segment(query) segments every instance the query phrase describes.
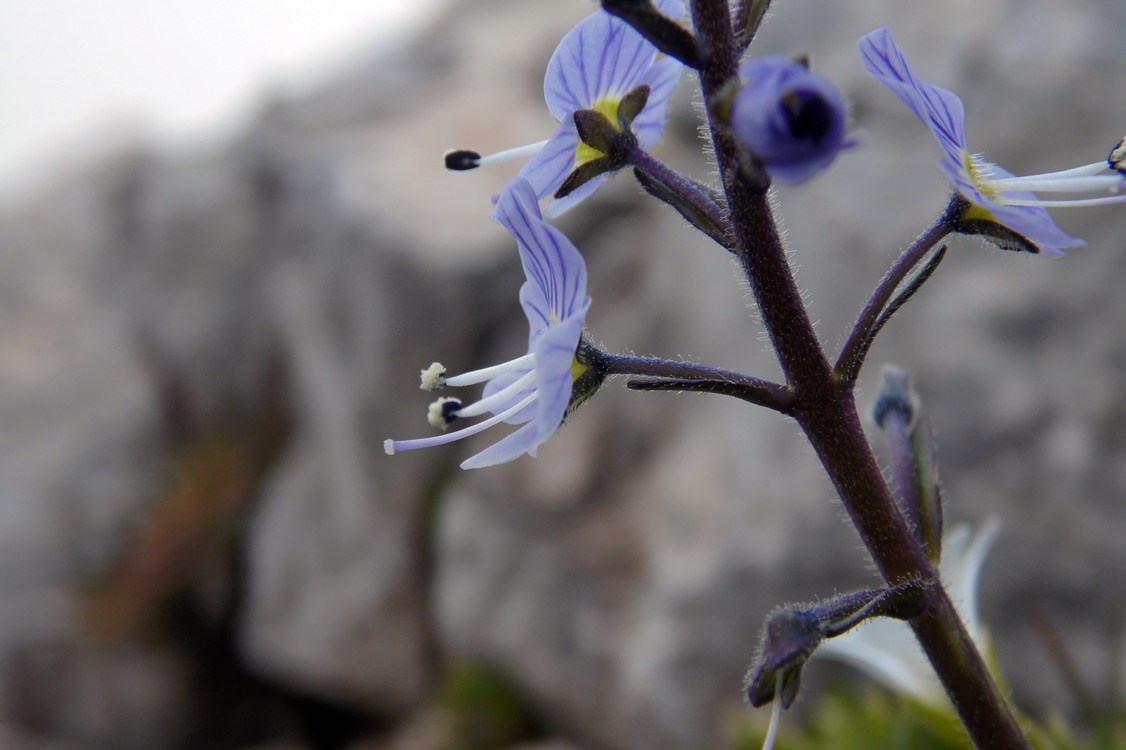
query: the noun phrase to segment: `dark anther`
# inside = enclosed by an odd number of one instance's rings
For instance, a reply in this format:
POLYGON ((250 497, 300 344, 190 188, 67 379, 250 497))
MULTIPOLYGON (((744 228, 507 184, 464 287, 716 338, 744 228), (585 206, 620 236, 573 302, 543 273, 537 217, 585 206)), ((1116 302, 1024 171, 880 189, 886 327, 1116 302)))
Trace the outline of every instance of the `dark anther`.
POLYGON ((441 410, 442 418, 447 424, 451 423, 459 417, 457 413, 462 407, 462 403, 456 399, 451 399, 441 403, 441 410))
POLYGON ((1126 138, 1122 138, 1111 151, 1108 157, 1108 166, 1121 174, 1126 175, 1126 138))
POLYGON ((650 87, 646 84, 642 84, 623 96, 618 106, 618 119, 620 127, 624 130, 629 130, 634 119, 641 113, 648 101, 650 93, 650 87))
POLYGON ((474 169, 478 167, 482 158, 480 154, 474 151, 465 149, 448 151, 444 156, 445 166, 448 170, 459 171, 465 171, 474 169))

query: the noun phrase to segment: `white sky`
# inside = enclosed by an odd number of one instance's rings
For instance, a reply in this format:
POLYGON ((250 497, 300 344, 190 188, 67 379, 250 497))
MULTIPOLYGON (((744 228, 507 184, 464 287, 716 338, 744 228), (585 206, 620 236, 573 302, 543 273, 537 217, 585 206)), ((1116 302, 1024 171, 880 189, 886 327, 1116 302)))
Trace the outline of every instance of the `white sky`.
POLYGON ((27 180, 51 157, 74 154, 98 132, 128 126, 157 136, 195 134, 233 122, 257 102, 256 94, 266 88, 300 84, 381 39, 395 36, 438 6, 442 0, 0 0, 0 193, 27 180))

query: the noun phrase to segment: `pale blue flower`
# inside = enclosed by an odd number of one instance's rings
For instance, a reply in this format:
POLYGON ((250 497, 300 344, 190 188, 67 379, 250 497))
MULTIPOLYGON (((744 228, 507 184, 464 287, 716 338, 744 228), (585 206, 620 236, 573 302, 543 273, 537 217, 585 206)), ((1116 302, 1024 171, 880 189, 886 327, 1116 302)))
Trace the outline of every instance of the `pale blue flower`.
POLYGON ((457 399, 440 399, 431 406, 431 423, 444 429, 451 421, 493 413, 493 417, 463 429, 429 438, 384 442, 387 454, 440 445, 465 438, 503 422, 524 426, 460 464, 463 469, 479 468, 508 462, 526 453, 535 457, 539 445, 549 438, 561 424, 571 404, 574 380, 583 374, 583 365, 576 363, 586 313, 592 300, 586 293, 586 268, 581 254, 561 231, 547 224, 542 217, 534 190, 524 179, 518 179, 508 185, 499 198, 493 217, 515 236, 527 281, 521 286, 519 298, 530 325, 528 353, 503 364, 445 379, 445 368, 437 363, 423 373, 423 389, 431 390, 446 386, 463 386, 486 382, 482 399, 464 407, 457 399))
MULTIPOLYGON (((893 691, 905 693, 929 705, 945 705, 945 692, 908 624, 901 620, 882 617, 870 619, 841 635, 823 642, 815 654, 843 661, 863 671, 893 691)), ((975 535, 967 524, 958 526, 945 535, 939 571, 942 580, 973 641, 982 650, 986 644, 986 632, 979 616, 977 602, 980 571, 1001 526, 996 518, 990 518, 975 535)))
POLYGON ((810 71, 806 64, 781 56, 769 55, 751 59, 741 66, 740 73, 745 83, 733 99, 730 115, 731 126, 748 150, 762 161, 766 170, 776 181, 794 184, 806 181, 830 165, 843 148, 853 145, 845 136, 846 105, 843 97, 829 80, 810 71))
POLYGON ((998 223, 1047 254, 1063 255, 1063 248, 1083 246, 1084 242, 1065 233, 1058 227, 1045 209, 1049 207, 1102 205, 1126 200, 1126 179, 1112 172, 1112 163, 1104 161, 1054 173, 1018 177, 968 151, 964 124, 965 118, 962 100, 952 92, 918 78, 888 28, 882 27, 862 37, 859 44, 863 62, 869 71, 904 101, 932 132, 944 153, 938 164, 951 180, 956 191, 970 204, 965 220, 998 223), (1103 194, 1099 197, 1052 200, 1039 199, 1033 192, 1103 194))
MULTIPOLYGON (((574 113, 579 110, 594 110, 606 116, 611 124, 618 124, 618 106, 625 95, 641 86, 649 86, 648 99, 642 111, 633 119, 631 127, 641 147, 653 146, 664 130, 669 101, 679 81, 682 63, 670 57, 659 57, 656 48, 621 19, 599 10, 576 25, 561 41, 549 61, 544 82, 545 101, 552 114, 560 123, 554 134, 547 140, 482 157, 470 152, 456 152, 455 167, 447 155, 448 166, 463 169, 532 156, 517 175, 530 183, 539 201, 549 200, 576 168, 604 155, 580 141, 574 121, 574 113)), ((558 216, 596 190, 609 176, 603 173, 565 196, 545 206, 546 216, 558 216)), ((657 0, 658 10, 673 18, 680 18, 686 12, 682 0, 657 0)))

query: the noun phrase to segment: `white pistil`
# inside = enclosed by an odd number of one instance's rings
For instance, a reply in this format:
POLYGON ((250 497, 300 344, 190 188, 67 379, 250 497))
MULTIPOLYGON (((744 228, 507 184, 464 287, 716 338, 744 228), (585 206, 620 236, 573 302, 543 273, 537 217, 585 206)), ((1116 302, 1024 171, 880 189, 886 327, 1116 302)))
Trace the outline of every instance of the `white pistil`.
POLYGON ((529 353, 511 361, 490 367, 465 373, 444 379, 447 386, 461 386, 470 385, 486 381, 524 365, 533 363, 535 357, 533 353, 529 353))
POLYGON ((393 455, 397 452, 426 448, 451 443, 481 432, 509 418, 535 401, 539 394, 534 392, 503 412, 489 419, 456 431, 433 437, 398 441, 389 439, 384 441, 384 449, 387 455, 393 455))
POLYGON ((547 140, 542 141, 508 149, 496 153, 481 157, 478 162, 478 166, 483 166, 514 161, 527 159, 533 156, 546 146, 547 140))
POLYGON ((531 371, 501 390, 477 401, 457 411, 457 417, 471 417, 480 415, 496 409, 511 399, 535 379, 535 371, 531 371))
POLYGON ((438 362, 434 362, 426 369, 420 371, 421 379, 420 389, 428 391, 433 391, 444 387, 446 381, 444 375, 447 369, 438 362))

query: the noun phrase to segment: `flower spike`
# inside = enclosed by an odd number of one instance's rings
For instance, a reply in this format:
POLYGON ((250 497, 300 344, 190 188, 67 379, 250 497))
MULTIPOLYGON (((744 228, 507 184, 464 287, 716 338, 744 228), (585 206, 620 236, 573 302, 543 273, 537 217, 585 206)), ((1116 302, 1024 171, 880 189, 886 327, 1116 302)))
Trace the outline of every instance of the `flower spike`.
POLYGON ((966 143, 964 105, 956 94, 917 77, 889 29, 883 26, 861 38, 859 45, 864 64, 871 73, 901 99, 931 131, 943 151, 939 164, 964 202, 954 230, 968 234, 980 234, 1004 248, 1063 255, 1064 248, 1084 246, 1083 240, 1069 236, 1057 226, 1047 211, 1048 207, 1101 205, 1126 201, 1126 177, 1110 172, 1120 168, 1124 154, 1121 142, 1107 160, 1054 173, 1018 177, 970 152, 966 143), (1034 192, 1095 195, 1070 199, 1041 199, 1034 192))
POLYGON ((482 399, 464 406, 458 399, 440 398, 430 406, 430 423, 442 429, 457 420, 492 413, 493 417, 460 430, 428 438, 384 441, 387 454, 441 445, 459 440, 503 422, 524 426, 460 464, 463 469, 480 468, 508 462, 526 453, 535 457, 538 447, 555 432, 570 409, 593 394, 605 376, 598 351, 582 341, 583 324, 592 299, 586 293, 586 269, 581 254, 561 231, 545 223, 534 192, 527 182, 519 178, 508 185, 499 198, 493 218, 514 234, 527 280, 520 289, 520 301, 530 325, 528 353, 509 362, 447 378, 445 368, 437 362, 421 372, 421 387, 426 390, 486 383, 482 399))
MULTIPOLYGON (((529 159, 517 175, 529 183, 539 201, 551 201, 543 211, 549 217, 558 216, 595 191, 609 177, 607 173, 594 174, 564 196, 551 200, 571 173, 608 155, 582 142, 575 123, 575 113, 586 110, 598 112, 614 127, 622 126, 619 109, 628 96, 641 87, 648 87, 648 96, 641 110, 623 119, 641 147, 653 146, 663 132, 669 100, 679 81, 683 65, 673 57, 658 57, 657 49, 629 24, 601 9, 576 25, 561 41, 549 61, 544 81, 545 103, 560 125, 549 139, 485 156, 465 149, 448 152, 445 157, 447 169, 464 170, 507 161, 529 159)), ((657 0, 655 9, 672 20, 683 16, 686 10, 682 0, 657 0)))

